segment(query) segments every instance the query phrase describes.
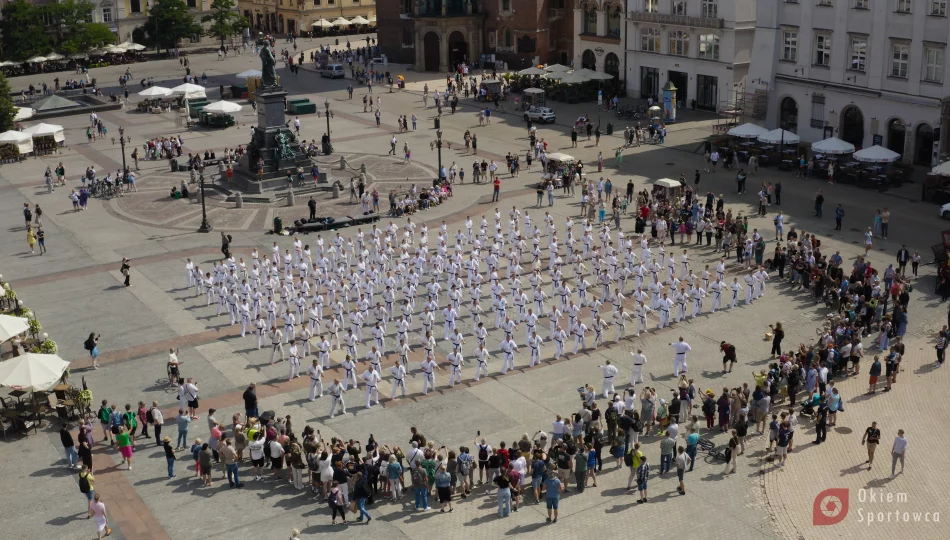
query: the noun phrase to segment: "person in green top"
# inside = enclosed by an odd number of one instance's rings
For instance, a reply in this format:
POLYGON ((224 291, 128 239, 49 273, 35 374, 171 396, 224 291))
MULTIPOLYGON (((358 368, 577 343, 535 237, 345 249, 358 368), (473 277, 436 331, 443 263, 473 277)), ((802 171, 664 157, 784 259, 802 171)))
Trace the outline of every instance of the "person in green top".
POLYGON ((130 432, 126 430, 125 426, 120 426, 117 434, 116 435, 116 443, 123 458, 128 466, 128 470, 132 470, 132 457, 133 451, 130 432))
POLYGON ((125 404, 125 411, 122 416, 122 421, 128 432, 134 450, 134 441, 135 439, 134 434, 138 424, 137 416, 135 411, 133 411, 130 404, 125 404))
POLYGON ((700 438, 695 427, 690 428, 690 433, 686 437, 686 443, 687 443, 685 451, 691 460, 688 472, 692 472, 695 462, 698 443, 700 438))
POLYGON ((427 494, 431 495, 431 490, 435 483, 435 462, 431 451, 427 450, 424 458, 420 465, 425 470, 428 482, 427 494))

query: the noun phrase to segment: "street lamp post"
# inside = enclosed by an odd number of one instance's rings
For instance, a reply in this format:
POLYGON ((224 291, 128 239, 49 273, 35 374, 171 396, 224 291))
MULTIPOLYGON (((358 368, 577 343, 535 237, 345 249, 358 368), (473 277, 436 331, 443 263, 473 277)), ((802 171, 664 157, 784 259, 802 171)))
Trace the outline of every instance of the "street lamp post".
POLYGON ((124 127, 120 126, 118 130, 120 137, 120 144, 122 156, 122 167, 123 177, 127 174, 128 170, 126 163, 126 153, 125 148, 126 144, 124 134, 124 127))
POLYGON ((443 180, 442 173, 442 158, 441 154, 442 142, 442 130, 438 129, 436 134, 437 136, 436 146, 438 151, 438 177, 440 181, 443 180))
POLYGON ((211 231, 212 227, 207 218, 205 198, 204 179, 203 170, 199 174, 199 186, 202 209, 202 222, 197 232, 207 233, 211 231))
MULTIPOLYGON (((158 22, 157 15, 154 19, 155 23, 155 33, 154 37, 156 44, 156 53, 160 55, 160 42, 158 38, 158 22)), ((152 15, 151 10, 153 7, 157 7, 157 4, 153 4, 152 2, 147 1, 146 4, 148 17, 152 15)))
POLYGON ((327 139, 328 143, 332 141, 331 137, 330 122, 330 105, 327 97, 325 100, 326 115, 327 129, 327 139))

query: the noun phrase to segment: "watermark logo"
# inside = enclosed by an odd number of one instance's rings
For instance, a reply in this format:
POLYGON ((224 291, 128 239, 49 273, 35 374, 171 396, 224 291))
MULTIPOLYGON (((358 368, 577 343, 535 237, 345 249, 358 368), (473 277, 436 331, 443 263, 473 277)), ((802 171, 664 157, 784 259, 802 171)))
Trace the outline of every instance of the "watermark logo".
POLYGON ((831 488, 820 492, 816 497, 813 504, 813 525, 818 526, 825 526, 834 525, 844 520, 848 514, 849 508, 849 490, 846 488, 831 488))

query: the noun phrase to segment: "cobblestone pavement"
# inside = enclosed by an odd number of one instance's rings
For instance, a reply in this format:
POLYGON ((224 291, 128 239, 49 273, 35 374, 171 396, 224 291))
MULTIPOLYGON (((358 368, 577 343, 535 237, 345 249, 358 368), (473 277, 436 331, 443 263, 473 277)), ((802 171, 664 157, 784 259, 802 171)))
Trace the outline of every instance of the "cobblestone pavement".
MULTIPOLYGON (((598 365, 609 359, 622 370, 618 380, 629 381, 630 351, 641 347, 650 360, 644 382, 664 394, 673 387, 671 341, 682 335, 693 347, 689 365, 700 389, 740 385, 768 363, 767 324, 781 320, 787 329, 786 345, 812 341, 826 310, 776 280, 769 283, 766 297, 752 305, 689 319, 670 328, 615 342, 610 328, 606 345, 553 360, 550 344, 543 346, 543 365, 528 369, 524 350, 516 356, 517 370, 502 377, 499 358, 491 360, 491 376, 474 384, 472 365, 464 367, 465 383, 449 389, 446 371, 438 374, 439 390, 423 397, 420 378, 409 379, 409 396, 366 410, 362 391, 347 393, 348 413, 329 420, 326 398, 309 403, 304 380, 286 381, 286 363, 268 365, 268 354, 183 288, 185 257, 207 266, 218 256, 217 235, 196 235, 196 205, 166 199, 164 191, 182 176, 166 174, 164 162, 144 162, 140 191, 112 201, 93 201, 86 212, 73 214, 62 189, 49 196, 39 186, 45 165, 63 161, 72 179, 91 162, 101 171, 116 169, 123 159, 118 145, 80 142, 85 118, 64 117, 70 147, 61 154, 0 168, 0 205, 6 229, 0 247, 8 256, 0 269, 72 363, 72 378, 85 378, 95 397, 122 404, 158 400, 169 419, 177 406, 174 391, 163 378, 166 348, 181 347, 184 375, 198 379, 204 408, 215 407, 220 420, 243 410, 240 395, 247 383, 258 382, 262 409, 292 415, 298 432, 306 422, 333 436, 406 444, 409 426, 419 426, 429 439, 453 448, 471 442, 478 430, 493 443, 549 429, 555 414, 570 414, 579 407, 575 389, 586 381, 600 387, 598 365), (27 201, 42 204, 50 252, 42 258, 25 253, 19 209, 27 201), (102 370, 92 371, 81 344, 90 331, 101 332, 102 370), (724 338, 737 346, 741 363, 731 374, 721 374, 718 342, 724 338), (117 264, 123 255, 133 258, 132 287, 121 287, 117 264)), ((931 368, 933 335, 944 321, 944 307, 931 296, 932 277, 923 277, 913 292, 904 372, 893 392, 866 397, 864 375, 839 383, 847 409, 823 446, 806 444, 813 429, 806 420, 787 466, 778 469, 764 459, 762 437, 751 437, 736 475, 722 476, 723 464, 702 457, 687 478, 688 496, 675 495, 675 475, 650 479, 651 503, 639 506, 625 490, 627 471, 607 461, 597 487, 563 498, 558 525, 544 525, 542 506, 529 504, 504 521, 495 516, 493 499, 481 488, 451 514, 413 512, 408 505, 383 503, 372 506, 373 524, 330 527, 326 505, 284 483, 250 481, 244 490, 228 491, 219 476, 214 489, 200 488, 182 459, 175 479, 167 480, 160 448, 140 447, 133 472, 118 469, 119 457, 101 445, 96 450, 97 488, 109 506, 118 538, 277 538, 298 527, 306 538, 333 531, 346 538, 369 534, 416 538, 436 531, 441 536, 498 538, 515 534, 564 538, 648 529, 651 537, 670 538, 696 534, 697 522, 710 534, 739 538, 814 539, 848 536, 942 538, 940 525, 896 523, 869 526, 858 517, 895 507, 861 500, 861 488, 907 494, 907 512, 947 510, 937 488, 945 476, 934 465, 943 441, 932 423, 948 413, 937 389, 946 387, 947 372, 931 368), (841 524, 812 526, 813 501, 828 488, 849 488, 850 512, 841 524), (906 429, 911 442, 906 472, 890 480, 887 451, 897 428, 906 429), (885 435, 872 472, 857 468, 865 459, 859 436, 872 419, 878 421, 885 435)), ((8 463, 15 472, 2 496, 5 528, 31 537, 88 538, 93 526, 82 518, 85 504, 63 462, 56 429, 47 426, 26 438, 4 440, 8 463)), ((367 160, 379 188, 420 181, 437 167, 437 155, 426 149, 433 133, 398 134, 414 147, 412 167, 384 157, 394 117, 404 111, 428 116, 412 94, 382 94, 386 124, 380 128, 345 98, 343 83, 312 81, 312 87, 327 92, 339 112, 332 122, 338 151, 367 160)), ((876 205, 893 204, 895 238, 921 250, 934 241, 938 224, 932 212, 914 212, 907 201, 837 186, 829 190, 829 206, 845 200, 855 225, 876 205)), ((237 253, 247 259, 252 246, 265 250, 275 239, 262 233, 274 215, 292 216, 301 210, 266 205, 236 210, 215 202, 210 216, 217 229, 233 233, 237 253)), ((828 246, 851 258, 857 254, 858 232, 833 233, 829 224, 811 217, 810 196, 816 185, 799 185, 784 175, 787 222, 822 235, 828 246)), ((678 149, 642 148, 629 157, 622 171, 608 168, 619 187, 633 171, 639 188, 645 179, 689 173, 702 159, 678 149)), ((414 217, 434 230, 443 219, 454 230, 465 218, 493 211, 489 186, 463 185, 447 203, 414 217)), ((558 222, 578 210, 575 201, 559 197, 553 208, 534 208, 533 172, 523 172, 521 179, 504 179, 502 209, 518 204, 536 219, 549 210, 558 222)), ((506 120, 480 133, 480 157, 501 161, 507 151, 524 147, 524 131, 506 120)), ((178 132, 173 118, 118 112, 105 115, 108 125, 124 124, 136 144, 150 135, 178 132)), ((218 132, 185 132, 187 151, 198 152, 244 143, 251 111, 245 110, 238 127, 218 132)), ((443 117, 447 139, 457 142, 471 125, 472 114, 443 117)), ((708 247, 688 247, 694 265, 714 264, 718 257, 708 247)), ((704 175, 703 186, 721 193, 731 187, 731 175, 704 175)), ((871 254, 879 268, 891 261, 898 242, 891 240, 871 254)), ((705 129, 698 121, 677 126, 681 145, 705 129)), ((754 200, 727 195, 727 207, 750 214, 754 200)), ((337 201, 320 200, 328 212, 354 212, 346 197, 337 201)), ((443 151, 443 162, 463 165, 473 159, 456 149, 443 151)), ((319 138, 323 122, 306 118, 304 138, 319 138)), ((644 437, 647 456, 658 465, 658 437, 644 437)), ((245 58, 221 63, 234 73, 247 67, 245 58)), ((308 82, 306 73, 285 83, 300 92, 308 82)), ((208 436, 203 418, 193 426, 190 438, 208 436)), ((752 226, 770 231, 771 218, 751 217, 752 226)), ((578 155, 592 161, 597 148, 577 149, 578 155)), ((501 332, 492 329, 488 343, 494 351, 501 332)), ((441 342, 436 355, 443 364, 448 351, 441 342)), ((762 171, 761 181, 779 179, 773 171, 762 171)))

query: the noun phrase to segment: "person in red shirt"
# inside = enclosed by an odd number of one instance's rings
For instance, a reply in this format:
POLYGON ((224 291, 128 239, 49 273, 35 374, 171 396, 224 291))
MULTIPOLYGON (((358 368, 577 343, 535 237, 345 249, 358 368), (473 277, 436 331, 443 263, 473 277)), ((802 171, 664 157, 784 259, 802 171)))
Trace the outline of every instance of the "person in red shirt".
POLYGON ((500 188, 501 183, 499 178, 496 176, 493 182, 493 191, 492 202, 499 202, 500 188))
POLYGON ((517 511, 518 507, 518 503, 521 493, 521 474, 516 470, 512 468, 508 468, 506 474, 510 484, 511 500, 512 510, 517 511))

